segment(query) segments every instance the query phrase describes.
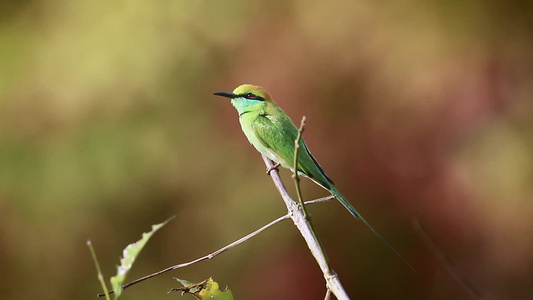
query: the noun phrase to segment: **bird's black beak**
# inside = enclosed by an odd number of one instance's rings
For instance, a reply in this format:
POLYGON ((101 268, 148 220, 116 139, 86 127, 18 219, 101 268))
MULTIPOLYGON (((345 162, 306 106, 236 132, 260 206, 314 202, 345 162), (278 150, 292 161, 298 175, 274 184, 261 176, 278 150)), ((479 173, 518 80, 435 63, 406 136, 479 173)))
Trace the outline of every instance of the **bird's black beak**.
POLYGON ((213 95, 216 95, 224 97, 233 99, 234 98, 238 97, 238 95, 233 93, 227 92, 215 92, 217 93, 213 93, 213 95))

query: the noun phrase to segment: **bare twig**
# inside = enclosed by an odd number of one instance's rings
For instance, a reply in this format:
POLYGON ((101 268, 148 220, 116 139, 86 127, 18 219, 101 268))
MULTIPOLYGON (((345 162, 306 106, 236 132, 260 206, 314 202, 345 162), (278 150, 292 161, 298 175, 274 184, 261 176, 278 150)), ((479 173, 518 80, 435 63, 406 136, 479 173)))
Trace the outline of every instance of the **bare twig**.
POLYGON ((306 117, 303 115, 301 122, 300 128, 298 130, 297 138, 295 139, 294 144, 295 147, 293 165, 293 174, 292 176, 294 180, 297 194, 298 200, 302 207, 302 212, 305 218, 308 219, 308 214, 306 208, 304 204, 300 186, 300 179, 298 173, 298 159, 300 147, 300 143, 305 126, 306 117))
POLYGON ((331 298, 331 291, 332 290, 328 289, 327 290, 324 300, 330 300, 331 298))
MULTIPOLYGON (((289 215, 287 214, 281 217, 280 217, 258 229, 249 234, 214 252, 204 256, 192 261, 172 266, 146 276, 142 277, 124 285, 122 287, 123 290, 135 284, 140 282, 162 274, 167 272, 188 266, 198 262, 211 259, 216 256, 242 243, 251 238, 270 227, 284 220, 289 219, 289 215)), ((98 298, 107 295, 105 294, 98 294, 98 298)), ((109 294, 113 293, 112 290, 109 294)))
MULTIPOLYGON (((310 230, 313 237, 313 241, 318 247, 318 251, 325 262, 325 267, 326 267, 324 275, 328 274, 332 274, 331 268, 329 264, 328 257, 316 232, 310 217, 305 206, 302 194, 302 190, 300 187, 300 178, 298 175, 298 155, 300 152, 300 143, 305 127, 305 116, 303 116, 302 121, 298 130, 298 135, 296 136, 296 140, 294 140, 294 153, 293 172, 292 177, 294 180, 294 184, 296 188, 296 194, 298 197, 298 202, 300 202, 300 206, 306 223, 310 230)), ((328 293, 330 290, 329 285, 326 286, 328 293)), ((325 295, 328 297, 328 294, 325 295)))
POLYGON ((305 202, 305 205, 313 204, 317 203, 324 202, 334 199, 336 199, 337 198, 333 195, 329 195, 331 196, 322 197, 314 200, 310 200, 305 202))
MULTIPOLYGON (((340 281, 337 274, 332 270, 329 269, 326 259, 322 254, 318 241, 315 238, 310 227, 309 227, 298 203, 293 200, 288 193, 287 190, 282 181, 277 170, 275 168, 269 173, 273 181, 284 201, 289 211, 290 216, 300 232, 323 273, 327 283, 327 288, 331 290, 334 295, 340 300, 350 299, 349 298, 340 281)), ((263 154, 263 159, 267 167, 273 166, 273 162, 263 154)))
POLYGON ((324 258, 328 269, 328 273, 332 272, 331 271, 326 253, 314 228, 312 224, 310 216, 307 212, 306 207, 304 203, 300 185, 300 181, 298 173, 298 156, 300 147, 300 143, 305 126, 306 117, 303 116, 296 140, 295 141, 295 149, 293 167, 293 177, 297 194, 298 200, 301 205, 302 212, 309 228, 310 228, 315 240, 318 242, 319 250, 324 258))
POLYGON ((419 236, 425 243, 428 248, 434 253, 445 267, 450 274, 461 286, 469 295, 473 299, 480 299, 482 298, 481 294, 468 279, 460 275, 455 266, 451 261, 448 255, 447 255, 431 240, 419 218, 414 216, 413 221, 413 227, 415 231, 419 236))
MULTIPOLYGON (((162 270, 140 278, 133 281, 122 286, 123 290, 135 284, 173 270, 185 267, 204 260, 211 259, 217 255, 229 249, 242 243, 251 238, 270 227, 284 220, 289 219, 290 216, 287 214, 267 224, 255 231, 228 245, 212 253, 187 263, 180 264, 169 267, 162 270)), ((332 196, 324 197, 304 202, 306 205, 324 202, 333 199, 332 196)), ((114 291, 107 292, 106 289, 104 294, 97 294, 98 297, 102 297, 114 293, 114 291)))
MULTIPOLYGON (((272 169, 270 175, 275 185, 283 199, 289 211, 289 215, 305 240, 310 250, 322 271, 327 284, 327 289, 336 296, 337 299, 341 300, 350 299, 343 287, 338 276, 334 271, 330 269, 325 253, 321 248, 321 246, 311 226, 303 212, 302 208, 305 205, 300 205, 291 198, 283 182, 280 177, 277 169, 272 169)), ((261 155, 268 169, 271 168, 274 164, 269 158, 264 155, 261 155)))

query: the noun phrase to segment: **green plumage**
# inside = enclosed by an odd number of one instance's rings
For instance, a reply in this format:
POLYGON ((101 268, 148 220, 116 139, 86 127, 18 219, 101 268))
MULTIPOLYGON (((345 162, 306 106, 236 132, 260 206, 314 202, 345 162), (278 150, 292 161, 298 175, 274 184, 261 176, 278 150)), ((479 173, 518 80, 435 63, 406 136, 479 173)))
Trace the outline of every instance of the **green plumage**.
MULTIPOLYGON (((239 120, 243 131, 251 144, 261 153, 282 166, 293 171, 295 150, 294 143, 298 134, 298 129, 287 115, 272 99, 268 92, 260 87, 248 84, 244 84, 238 87, 231 93, 226 92, 214 93, 216 95, 231 98, 231 102, 239 114, 239 120)), ((359 219, 366 225, 396 254, 401 257, 395 249, 367 222, 335 187, 333 182, 326 174, 309 150, 303 138, 300 141, 300 150, 297 165, 298 173, 309 178, 335 196, 354 217, 359 219)))

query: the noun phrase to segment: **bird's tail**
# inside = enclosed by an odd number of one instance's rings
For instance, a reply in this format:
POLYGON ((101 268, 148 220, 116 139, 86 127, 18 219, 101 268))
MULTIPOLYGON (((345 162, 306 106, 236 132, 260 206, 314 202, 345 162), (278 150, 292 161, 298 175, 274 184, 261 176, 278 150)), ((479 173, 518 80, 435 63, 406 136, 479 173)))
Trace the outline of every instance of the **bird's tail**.
POLYGON ((411 269, 416 273, 416 271, 410 263, 402 256, 398 253, 396 249, 389 244, 386 239, 373 228, 357 211, 348 201, 334 186, 330 186, 329 190, 341 203, 356 219, 360 219, 383 243, 393 252, 411 269))

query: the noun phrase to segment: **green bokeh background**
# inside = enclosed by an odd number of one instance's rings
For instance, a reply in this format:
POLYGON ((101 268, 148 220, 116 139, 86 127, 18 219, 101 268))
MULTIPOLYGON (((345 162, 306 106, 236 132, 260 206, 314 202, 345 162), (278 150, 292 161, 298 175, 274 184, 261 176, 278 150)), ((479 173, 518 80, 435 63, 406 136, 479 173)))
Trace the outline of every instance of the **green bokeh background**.
MULTIPOLYGON (((106 276, 114 275, 122 249, 156 224, 175 214, 177 218, 154 236, 129 274, 131 279, 205 255, 237 239, 286 212, 270 179, 265 175, 263 161, 242 135, 235 112, 227 100, 211 96, 214 91, 230 91, 242 82, 264 86, 297 124, 304 114, 308 117, 305 138, 316 157, 351 203, 418 269, 415 275, 360 222, 354 221, 338 203, 318 204, 309 208, 332 263, 353 299, 466 299, 470 297, 413 229, 412 219, 418 217, 435 243, 451 260, 455 271, 474 285, 486 299, 532 299, 533 295, 533 9, 530 1, 298 1, 89 1, 27 0, 0 3, 0 280, 0 299, 94 299, 100 288, 86 242, 91 238, 106 276)), ((171 299, 165 292, 179 285, 171 276, 198 282, 212 276, 222 285, 229 285, 237 299, 323 299, 325 292, 323 277, 296 229, 287 221, 214 259, 153 279, 125 291, 123 299, 171 299)), ((327 194, 306 181, 303 195, 310 199, 327 194)))

